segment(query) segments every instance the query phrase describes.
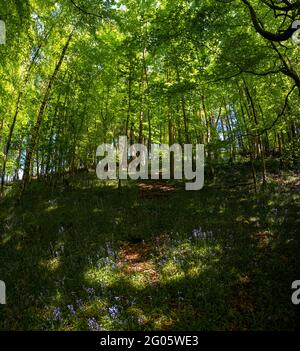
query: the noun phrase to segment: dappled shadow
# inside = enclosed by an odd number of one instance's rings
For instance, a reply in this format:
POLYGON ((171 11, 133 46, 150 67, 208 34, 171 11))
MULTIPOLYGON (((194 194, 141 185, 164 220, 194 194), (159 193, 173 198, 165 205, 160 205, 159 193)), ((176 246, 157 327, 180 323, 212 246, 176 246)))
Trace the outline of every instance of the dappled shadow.
MULTIPOLYGON (((75 181, 69 191, 52 193, 35 185, 25 197, 21 206, 16 207, 8 201, 1 225, 4 231, 1 247, 1 277, 8 285, 8 304, 0 310, 0 329, 44 329, 88 329, 88 320, 92 315, 109 329, 136 330, 169 329, 175 330, 252 329, 294 329, 297 321, 296 311, 290 302, 290 284, 297 276, 299 241, 295 216, 299 214, 298 199, 290 199, 283 205, 282 198, 273 197, 271 190, 255 198, 252 189, 239 190, 235 189, 204 188, 201 192, 185 192, 179 186, 175 192, 174 186, 159 184, 159 188, 173 189, 160 198, 139 196, 141 188, 130 182, 119 191, 114 184, 104 186, 89 179, 89 185, 75 181), (60 307, 63 321, 55 320, 53 313, 54 307, 60 307), (201 227, 201 233, 212 233, 203 239, 194 237, 201 227), (116 306, 118 310, 117 316, 112 316, 109 309, 116 306), (206 248, 203 255, 198 252, 204 240, 206 248), (76 316, 67 308, 72 305, 76 311, 76 316)), ((142 186, 143 191, 152 193, 150 188, 142 186)))

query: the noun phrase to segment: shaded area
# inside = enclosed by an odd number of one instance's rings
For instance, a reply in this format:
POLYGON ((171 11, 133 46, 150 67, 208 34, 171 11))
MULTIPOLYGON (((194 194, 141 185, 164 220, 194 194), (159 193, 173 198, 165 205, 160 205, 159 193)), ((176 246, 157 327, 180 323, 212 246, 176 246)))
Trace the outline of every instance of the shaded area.
MULTIPOLYGON (((44 185, 34 181, 21 206, 15 206, 13 197, 1 206, 1 256, 0 275, 7 285, 7 305, 0 308, 0 329, 27 330, 83 330, 99 328, 109 330, 194 330, 295 329, 299 320, 296 307, 291 304, 291 282, 299 278, 299 203, 298 180, 290 174, 285 181, 270 178, 268 187, 256 197, 251 187, 227 187, 227 181, 235 177, 232 173, 223 178, 223 187, 218 184, 208 186, 199 192, 185 192, 180 184, 171 186, 172 190, 158 200, 156 196, 140 197, 141 185, 129 182, 119 192, 115 183, 102 183, 89 174, 70 178, 70 189, 49 189, 44 185)), ((149 183, 146 188, 150 195, 152 190, 156 193, 158 185, 149 183)), ((165 188, 170 186, 166 181, 165 188)))

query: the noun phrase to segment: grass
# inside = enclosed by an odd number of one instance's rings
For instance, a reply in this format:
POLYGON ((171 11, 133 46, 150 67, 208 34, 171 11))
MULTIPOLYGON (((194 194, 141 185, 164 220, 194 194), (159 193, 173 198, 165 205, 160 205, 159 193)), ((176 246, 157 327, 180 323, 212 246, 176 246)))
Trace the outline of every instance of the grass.
POLYGON ((57 187, 53 189, 38 181, 33 182, 21 204, 16 205, 13 190, 0 205, 0 278, 7 284, 7 305, 0 305, 0 330, 257 330, 294 330, 299 324, 299 308, 291 303, 291 283, 299 277, 300 266, 299 209, 299 180, 291 173, 284 176, 269 176, 267 187, 255 195, 251 186, 235 186, 239 178, 247 181, 250 171, 244 166, 218 173, 218 182, 207 184, 200 192, 185 192, 182 183, 129 182, 118 192, 116 182, 100 182, 93 174, 70 177, 71 188, 57 187))

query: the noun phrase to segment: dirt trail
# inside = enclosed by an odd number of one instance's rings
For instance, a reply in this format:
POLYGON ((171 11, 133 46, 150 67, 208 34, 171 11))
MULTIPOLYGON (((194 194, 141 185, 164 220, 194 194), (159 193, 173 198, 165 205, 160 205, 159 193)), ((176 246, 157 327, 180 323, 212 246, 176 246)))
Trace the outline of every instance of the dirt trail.
POLYGON ((158 275, 157 270, 155 265, 152 261, 150 255, 151 250, 151 246, 143 242, 135 244, 128 243, 124 243, 121 247, 119 254, 118 266, 121 271, 126 274, 135 273, 142 273, 148 276, 153 283, 158 281, 158 275))
POLYGON ((138 187, 139 185, 140 196, 144 198, 149 198, 164 197, 169 195, 177 191, 178 190, 176 186, 175 185, 171 185, 163 182, 149 182, 146 183, 139 183, 138 187))

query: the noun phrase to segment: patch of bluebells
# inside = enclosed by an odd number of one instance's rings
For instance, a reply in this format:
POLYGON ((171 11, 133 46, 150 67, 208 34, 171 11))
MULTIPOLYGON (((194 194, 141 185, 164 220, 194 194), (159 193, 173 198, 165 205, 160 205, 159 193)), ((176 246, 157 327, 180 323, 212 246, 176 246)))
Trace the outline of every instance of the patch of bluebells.
POLYGON ((116 269, 117 267, 116 263, 110 258, 108 257, 104 258, 100 258, 97 263, 97 268, 99 269, 105 267, 109 267, 113 269, 116 269))
POLYGON ((60 307, 56 307, 55 309, 54 307, 53 316, 53 320, 59 322, 63 321, 62 320, 62 315, 60 307))
POLYGON ((71 304, 72 305, 67 305, 68 310, 69 310, 72 315, 75 315, 76 313, 74 306, 71 304))
POLYGON ((197 229, 193 229, 192 232, 192 237, 198 239, 205 239, 206 237, 205 233, 203 233, 201 228, 197 229))
POLYGON ((88 294, 90 297, 94 295, 95 291, 94 288, 84 288, 84 289, 88 294))
POLYGON ((90 317, 92 318, 89 318, 87 322, 89 330, 93 331, 97 331, 101 330, 101 328, 100 323, 99 325, 94 317, 90 317))
POLYGON ((162 256, 162 257, 159 263, 157 264, 161 267, 162 267, 167 264, 168 259, 167 255, 166 255, 162 256))
POLYGON ((106 245, 108 256, 114 256, 114 251, 113 250, 110 242, 107 242, 106 245))
POLYGON ((191 239, 194 238, 194 239, 203 240, 207 240, 212 239, 213 235, 211 231, 207 232, 204 232, 201 227, 200 228, 192 230, 192 235, 191 239))
POLYGON ((116 318, 119 314, 119 310, 117 306, 115 305, 111 307, 108 310, 109 314, 111 318, 116 318))

